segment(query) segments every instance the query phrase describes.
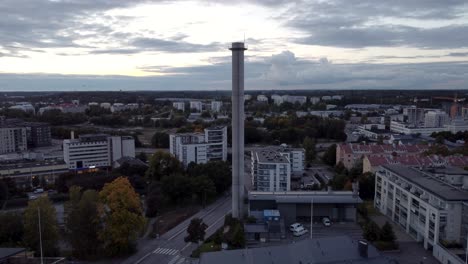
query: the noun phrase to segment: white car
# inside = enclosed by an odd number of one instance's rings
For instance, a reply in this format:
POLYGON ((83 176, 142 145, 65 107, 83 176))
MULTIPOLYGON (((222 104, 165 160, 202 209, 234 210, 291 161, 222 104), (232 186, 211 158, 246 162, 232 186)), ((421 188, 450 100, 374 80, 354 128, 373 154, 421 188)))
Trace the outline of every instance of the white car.
POLYGON ((323 219, 322 217, 322 222, 324 226, 328 227, 331 226, 331 222, 329 218, 328 217, 324 217, 323 219))
POLYGON ((309 232, 308 231, 308 230, 304 228, 301 225, 301 227, 296 229, 296 230, 293 231, 293 236, 294 236, 298 237, 303 235, 309 232))
POLYGON ((290 225, 290 231, 294 232, 296 230, 301 228, 304 229, 303 225, 299 223, 294 223, 290 225))

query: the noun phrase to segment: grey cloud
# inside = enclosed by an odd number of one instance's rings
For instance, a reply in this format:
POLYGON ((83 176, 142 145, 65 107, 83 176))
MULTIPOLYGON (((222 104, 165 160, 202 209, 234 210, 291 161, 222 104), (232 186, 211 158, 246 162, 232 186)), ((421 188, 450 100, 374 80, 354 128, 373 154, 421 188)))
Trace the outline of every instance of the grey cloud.
POLYGON ((293 7, 283 14, 280 19, 286 20, 285 25, 292 28, 301 30, 309 36, 298 38, 294 41, 303 44, 319 45, 352 48, 358 48, 378 46, 388 47, 395 46, 407 46, 430 49, 453 48, 468 47, 468 26, 455 23, 453 19, 463 18, 468 11, 468 6, 465 0, 453 0, 445 1, 431 0, 427 1, 423 0, 406 1, 402 0, 392 1, 378 1, 366 0, 358 1, 335 0, 331 1, 309 1, 298 6, 293 7), (434 20, 439 21, 444 20, 454 22, 450 25, 437 28, 423 28, 397 25, 393 25, 388 22, 383 26, 379 21, 385 19, 389 20, 412 18, 423 23, 427 20, 434 20))
MULTIPOLYGON (((285 51, 270 57, 256 58, 247 57, 245 65, 246 89, 394 89, 466 89, 468 85, 468 62, 424 63, 372 64, 373 63, 336 64, 325 58, 314 60, 305 60, 297 57, 291 51, 285 51)), ((85 90, 182 90, 230 89, 231 69, 231 63, 222 57, 213 59, 214 63, 210 65, 187 67, 153 66, 149 65, 139 67, 146 72, 162 73, 163 75, 145 77, 74 75, 20 74, 0 74, 0 91, 23 90, 60 90, 66 87, 70 89, 85 90)))

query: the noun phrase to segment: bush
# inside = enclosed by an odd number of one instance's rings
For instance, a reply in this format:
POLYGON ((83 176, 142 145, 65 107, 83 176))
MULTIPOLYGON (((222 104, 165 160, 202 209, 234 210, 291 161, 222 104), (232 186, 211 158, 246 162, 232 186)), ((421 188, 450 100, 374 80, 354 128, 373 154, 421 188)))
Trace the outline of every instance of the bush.
POLYGON ((397 243, 393 242, 383 241, 375 241, 373 244, 377 249, 382 251, 389 250, 397 250, 399 248, 397 243))

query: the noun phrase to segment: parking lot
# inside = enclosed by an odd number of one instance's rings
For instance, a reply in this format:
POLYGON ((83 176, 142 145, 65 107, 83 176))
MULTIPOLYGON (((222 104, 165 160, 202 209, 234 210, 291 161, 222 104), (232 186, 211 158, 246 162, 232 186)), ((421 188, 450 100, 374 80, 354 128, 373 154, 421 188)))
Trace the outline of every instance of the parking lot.
MULTIPOLYGON (((328 237, 341 236, 345 235, 350 237, 353 239, 362 239, 362 230, 357 223, 332 223, 332 225, 328 227, 325 226, 321 223, 314 223, 312 230, 312 238, 319 238, 328 237)), ((310 227, 310 223, 301 223, 309 232, 306 234, 299 237, 294 237, 291 231, 289 231, 289 227, 287 228, 288 230, 286 237, 287 240, 294 241, 298 241, 303 239, 310 238, 310 234, 311 230, 310 227)))

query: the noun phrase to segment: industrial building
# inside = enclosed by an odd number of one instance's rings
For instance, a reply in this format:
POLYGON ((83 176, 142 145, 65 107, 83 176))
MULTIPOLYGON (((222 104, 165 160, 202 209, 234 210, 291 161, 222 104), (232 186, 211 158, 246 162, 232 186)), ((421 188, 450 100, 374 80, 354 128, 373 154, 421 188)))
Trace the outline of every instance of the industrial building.
POLYGON ((56 178, 62 173, 69 171, 68 165, 62 160, 49 160, 45 161, 31 160, 15 160, 11 161, 3 161, 0 165, 0 178, 7 177, 13 180, 17 187, 27 188, 32 186, 32 182, 35 177, 43 178, 46 183, 54 183, 56 178))
POLYGON ((174 155, 185 166, 192 162, 199 164, 217 160, 227 161, 227 127, 211 127, 205 129, 204 133, 182 133, 170 134, 170 153, 174 155))
POLYGON ((83 169, 109 167, 112 166, 113 162, 123 157, 135 157, 135 143, 133 137, 125 136, 111 136, 104 134, 89 134, 87 135, 82 135, 77 139, 72 138, 63 141, 63 148, 64 160, 68 165, 70 170, 79 170, 83 169))
POLYGON ((398 165, 384 165, 377 171, 374 204, 377 209, 403 228, 406 232, 417 241, 422 243, 425 248, 433 251, 433 255, 443 263, 463 263, 459 260, 458 262, 452 259, 454 254, 442 246, 441 241, 467 245, 468 225, 468 217, 466 217, 468 210, 468 171, 452 167, 428 168, 420 168, 398 165))
POLYGON ((276 192, 268 192, 252 191, 248 193, 248 199, 249 203, 248 207, 249 215, 257 215, 265 210, 278 210, 283 218, 286 226, 296 222, 310 221, 311 217, 311 211, 313 211, 313 221, 319 222, 322 218, 327 217, 335 222, 356 222, 356 213, 357 205, 362 202, 358 195, 357 186, 354 191, 310 191, 304 192, 298 191, 276 192))

